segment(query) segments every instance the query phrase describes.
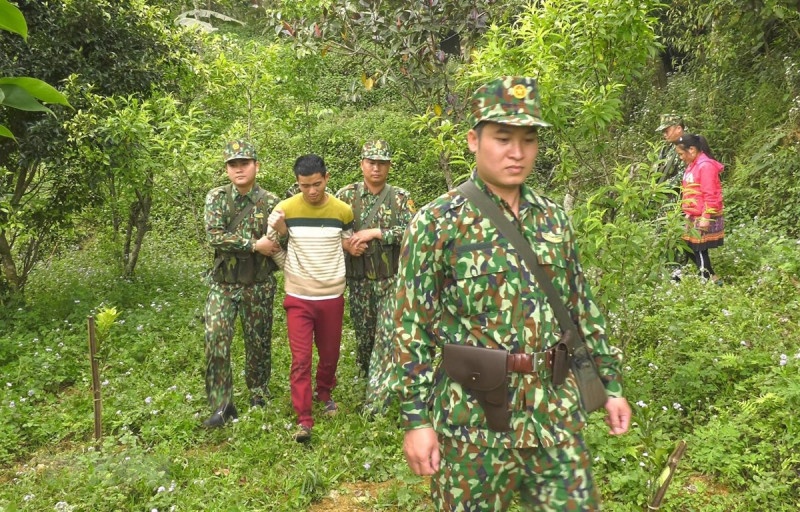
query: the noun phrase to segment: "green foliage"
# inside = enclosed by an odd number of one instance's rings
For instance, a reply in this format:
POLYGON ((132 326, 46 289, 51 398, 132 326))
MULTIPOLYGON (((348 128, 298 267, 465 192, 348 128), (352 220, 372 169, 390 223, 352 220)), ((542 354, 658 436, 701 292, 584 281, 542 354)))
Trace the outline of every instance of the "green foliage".
POLYGON ((600 0, 588 2, 576 0, 553 0, 529 4, 510 27, 500 24, 492 26, 466 70, 466 79, 471 83, 481 83, 496 76, 521 74, 538 78, 545 119, 554 125, 555 151, 558 157, 560 178, 565 181, 576 179, 570 190, 580 190, 579 182, 602 183, 613 171, 613 164, 607 167, 600 158, 608 148, 610 130, 622 123, 624 88, 646 72, 647 65, 658 49, 651 12, 655 2, 600 0))

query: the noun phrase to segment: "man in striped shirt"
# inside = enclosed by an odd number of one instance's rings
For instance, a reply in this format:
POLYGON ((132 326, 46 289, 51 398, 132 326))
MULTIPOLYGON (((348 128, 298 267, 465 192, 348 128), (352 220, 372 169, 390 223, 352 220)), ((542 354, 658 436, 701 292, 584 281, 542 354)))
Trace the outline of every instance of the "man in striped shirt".
POLYGON ((287 315, 287 327, 292 360, 290 374, 290 382, 292 403, 298 418, 298 426, 293 438, 299 442, 309 441, 313 427, 312 406, 313 396, 311 382, 312 345, 316 345, 319 358, 315 386, 316 399, 323 404, 325 416, 334 416, 339 408, 330 396, 336 384, 336 372, 340 351, 344 307, 345 263, 343 247, 347 247, 353 234, 353 215, 351 207, 325 191, 329 177, 323 158, 310 154, 299 157, 294 164, 294 171, 301 193, 279 203, 268 218, 269 229, 267 235, 272 238, 288 237, 286 249, 273 256, 274 261, 283 268, 285 293, 284 307, 287 315))

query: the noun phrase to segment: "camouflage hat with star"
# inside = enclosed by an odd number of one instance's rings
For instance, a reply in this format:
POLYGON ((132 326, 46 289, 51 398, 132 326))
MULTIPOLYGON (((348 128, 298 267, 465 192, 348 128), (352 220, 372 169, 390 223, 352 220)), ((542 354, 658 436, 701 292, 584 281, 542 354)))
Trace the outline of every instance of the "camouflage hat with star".
POLYGON ((223 158, 225 163, 237 159, 243 159, 258 160, 254 146, 248 141, 241 139, 235 139, 237 140, 232 140, 227 143, 223 151, 223 158))
POLYGON ((658 127, 655 131, 660 132, 669 127, 674 125, 678 125, 683 126, 683 121, 682 117, 677 114, 673 113, 669 113, 667 114, 662 114, 660 117, 660 123, 658 127))
POLYGON ((391 161, 391 150, 389 144, 383 140, 373 140, 365 143, 362 148, 361 159, 367 159, 379 161, 391 161))
POLYGON ((537 83, 534 78, 505 76, 491 81, 480 87, 473 93, 471 100, 471 108, 468 120, 470 127, 474 128, 480 122, 487 121, 516 126, 532 126, 547 127, 552 125, 542 120, 541 105, 537 83))

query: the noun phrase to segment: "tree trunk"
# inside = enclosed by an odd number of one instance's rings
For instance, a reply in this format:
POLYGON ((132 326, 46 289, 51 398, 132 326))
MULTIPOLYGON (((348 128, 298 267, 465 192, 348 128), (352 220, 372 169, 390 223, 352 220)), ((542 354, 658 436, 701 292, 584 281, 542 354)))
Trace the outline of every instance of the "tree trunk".
POLYGON ((453 178, 452 173, 450 166, 449 159, 449 155, 446 151, 442 151, 439 155, 439 166, 442 172, 445 179, 448 190, 450 190, 454 188, 453 178))
POLYGON ((21 287, 22 281, 17 271, 16 265, 13 258, 10 245, 7 239, 5 230, 0 231, 0 263, 2 266, 3 274, 10 290, 13 293, 18 293, 21 287))

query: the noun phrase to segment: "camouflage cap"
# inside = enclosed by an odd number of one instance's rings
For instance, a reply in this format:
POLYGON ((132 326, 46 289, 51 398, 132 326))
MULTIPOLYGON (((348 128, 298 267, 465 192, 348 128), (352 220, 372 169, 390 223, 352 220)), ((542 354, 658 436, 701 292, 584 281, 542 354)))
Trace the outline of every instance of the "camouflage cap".
POLYGON ((491 81, 477 89, 473 94, 471 100, 471 110, 468 119, 471 128, 484 121, 488 121, 516 126, 534 126, 547 127, 552 125, 542 120, 541 105, 537 83, 534 78, 526 77, 513 77, 505 76, 491 81))
POLYGON ((373 140, 365 143, 362 148, 361 157, 363 159, 369 159, 379 161, 391 161, 391 150, 389 144, 383 140, 373 140))
POLYGON ((237 159, 245 159, 258 160, 254 146, 248 141, 241 139, 232 140, 227 143, 223 151, 223 159, 225 163, 237 159))
POLYGON ((683 126, 683 121, 682 117, 674 113, 670 113, 666 114, 662 114, 660 117, 660 122, 659 127, 654 131, 660 132, 669 127, 675 125, 679 125, 683 126))

